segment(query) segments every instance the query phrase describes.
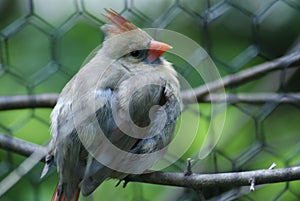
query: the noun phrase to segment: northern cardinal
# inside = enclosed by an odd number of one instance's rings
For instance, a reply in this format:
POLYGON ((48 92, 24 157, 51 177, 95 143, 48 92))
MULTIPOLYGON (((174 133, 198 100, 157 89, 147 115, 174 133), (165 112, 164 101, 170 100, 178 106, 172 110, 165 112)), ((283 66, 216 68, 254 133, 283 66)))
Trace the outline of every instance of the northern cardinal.
POLYGON ((141 174, 162 158, 166 147, 170 143, 175 129, 176 121, 182 109, 182 103, 180 95, 180 88, 176 73, 171 64, 160 56, 171 47, 164 43, 156 41, 145 32, 138 28, 114 11, 106 9, 105 17, 109 23, 101 27, 106 36, 101 48, 95 55, 66 85, 60 95, 56 105, 51 114, 51 131, 52 137, 49 147, 49 153, 46 158, 46 163, 42 175, 44 176, 52 164, 56 164, 59 175, 59 182, 51 201, 69 201, 78 200, 80 190, 84 196, 91 194, 105 179, 110 178, 124 179, 128 174, 141 174))

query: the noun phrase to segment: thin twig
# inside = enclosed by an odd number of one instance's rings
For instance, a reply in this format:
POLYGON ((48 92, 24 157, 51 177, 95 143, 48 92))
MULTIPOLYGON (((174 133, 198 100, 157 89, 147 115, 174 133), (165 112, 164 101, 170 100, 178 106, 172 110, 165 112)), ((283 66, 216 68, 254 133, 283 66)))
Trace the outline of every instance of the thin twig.
POLYGON ((288 93, 284 94, 276 93, 246 93, 230 94, 226 94, 226 97, 222 94, 216 94, 212 93, 205 96, 204 95, 202 99, 200 96, 198 102, 201 103, 207 103, 205 102, 211 103, 209 102, 216 103, 225 103, 223 102, 232 103, 241 103, 258 104, 262 104, 267 102, 282 103, 300 103, 300 93, 288 93))
POLYGON ((15 109, 34 108, 53 108, 55 105, 57 101, 59 94, 36 94, 34 95, 26 95, 8 96, 4 96, 0 97, 0 110, 10 110, 15 109))
POLYGON ((193 174, 192 169, 192 164, 191 166, 192 160, 193 159, 189 158, 187 160, 186 167, 185 176, 189 176, 193 174))
MULTIPOLYGON (((261 170, 241 172, 226 173, 206 174, 193 174, 189 176, 185 176, 184 172, 177 173, 175 172, 157 172, 147 173, 140 175, 131 175, 126 178, 127 181, 136 182, 140 182, 164 185, 176 186, 193 188, 198 189, 205 187, 220 186, 245 186, 249 185, 249 179, 255 179, 255 185, 270 183, 280 182, 284 182, 296 180, 300 180, 300 166, 295 166, 297 167, 284 168, 272 170, 267 169, 265 170, 261 170)), ((46 148, 39 145, 34 144, 21 140, 13 138, 4 134, 0 133, 0 145, 3 149, 11 151, 25 156, 29 156, 36 151, 46 151, 46 148)))
POLYGON ((267 169, 273 169, 278 165, 276 163, 272 163, 270 167, 267 169))
POLYGON ((298 67, 300 60, 300 51, 298 51, 285 56, 284 56, 275 60, 261 64, 235 74, 230 75, 226 76, 221 79, 212 82, 194 89, 184 91, 182 94, 183 102, 187 104, 192 102, 196 98, 199 102, 206 95, 215 91, 221 88, 225 88, 229 87, 238 86, 262 77, 268 73, 276 70, 280 70, 285 68, 298 67))
POLYGON ((250 177, 249 184, 250 182, 250 186, 249 190, 251 191, 255 191, 255 179, 251 178, 250 177))

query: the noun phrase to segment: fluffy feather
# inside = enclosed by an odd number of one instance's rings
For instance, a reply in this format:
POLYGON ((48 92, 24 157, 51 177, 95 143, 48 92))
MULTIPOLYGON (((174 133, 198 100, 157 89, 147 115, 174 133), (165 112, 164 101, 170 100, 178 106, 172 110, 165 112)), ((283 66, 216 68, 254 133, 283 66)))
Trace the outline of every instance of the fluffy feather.
MULTIPOLYGON (((153 153, 162 149, 170 143, 175 128, 176 120, 180 113, 182 105, 180 95, 180 89, 175 70, 170 63, 156 55, 154 62, 147 60, 149 49, 153 40, 148 34, 141 30, 112 10, 105 9, 108 15, 104 15, 111 24, 101 26, 108 36, 103 43, 102 47, 97 53, 67 84, 62 91, 56 105, 51 114, 51 129, 52 139, 49 146, 49 158, 55 161, 59 175, 59 183, 53 197, 54 201, 72 201, 78 199, 79 189, 82 189, 83 195, 90 195, 106 178, 124 178, 128 173, 110 169, 110 165, 118 165, 137 171, 133 173, 140 174, 162 157, 163 152, 158 154, 151 160, 146 157, 132 157, 133 153, 138 154, 153 153), (144 131, 149 137, 145 139, 131 137, 125 133, 134 133, 134 127, 127 127, 131 120, 139 127, 149 126, 144 131), (114 145, 128 154, 128 158, 116 158, 110 152, 109 145, 105 145, 107 139, 114 145), (106 164, 102 164, 94 158, 95 156, 87 149, 92 147, 98 154, 105 157, 106 164), (131 119, 120 119, 119 125, 115 121, 129 113, 131 119), (140 51, 138 56, 130 54, 134 51, 140 51), (119 127, 124 127, 131 132, 126 132, 119 127), (99 130, 99 126, 106 137, 105 139, 99 130), (152 110, 152 106, 162 106, 152 110), (137 163, 134 167, 132 163, 135 159, 137 163), (113 116, 113 110, 117 115, 113 116), (167 121, 163 124, 162 119, 167 121)), ((43 172, 45 174, 53 162, 49 160, 43 172)))

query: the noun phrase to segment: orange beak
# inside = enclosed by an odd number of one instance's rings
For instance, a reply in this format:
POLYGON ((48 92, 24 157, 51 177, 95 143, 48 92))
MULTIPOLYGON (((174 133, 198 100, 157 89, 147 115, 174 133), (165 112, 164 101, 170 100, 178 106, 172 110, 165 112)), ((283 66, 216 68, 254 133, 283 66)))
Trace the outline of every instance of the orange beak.
POLYGON ((150 63, 154 62, 156 60, 164 53, 168 50, 172 48, 170 45, 160 42, 152 40, 150 43, 150 45, 147 58, 150 63))

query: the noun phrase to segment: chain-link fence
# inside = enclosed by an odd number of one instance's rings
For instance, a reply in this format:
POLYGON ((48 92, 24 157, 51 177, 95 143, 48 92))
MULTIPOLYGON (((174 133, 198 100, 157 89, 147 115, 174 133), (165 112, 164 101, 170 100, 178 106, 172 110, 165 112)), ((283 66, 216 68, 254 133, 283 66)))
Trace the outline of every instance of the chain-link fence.
MULTIPOLYGON (((182 0, 150 1, 130 0, 116 1, 88 0, 45 1, 39 0, 1 0, 0 5, 0 96, 29 94, 58 93, 78 70, 86 57, 94 48, 100 44, 104 37, 99 28, 105 21, 102 15, 104 8, 112 8, 141 28, 154 27, 172 30, 183 34, 200 44, 209 54, 217 65, 219 72, 223 76, 238 72, 264 62, 272 60, 297 49, 297 42, 300 31, 300 0, 247 0, 243 1, 233 0, 182 0)), ((176 171, 184 171, 186 157, 193 157, 193 171, 199 173, 232 172, 247 170, 266 169, 274 162, 281 168, 300 164, 300 114, 299 110, 300 102, 289 103, 269 102, 254 104, 250 102, 243 103, 229 103, 226 112, 226 120, 221 139, 211 153, 203 160, 198 159, 197 154, 202 141, 196 139, 190 148, 178 162, 168 169, 176 171)), ((115 181, 111 180, 102 185, 92 196, 82 200, 288 200, 300 200, 299 182, 280 183, 260 186, 253 192, 249 192, 249 187, 241 187, 213 188, 197 190, 133 183, 129 184, 126 189, 114 188, 115 181)), ((0 111, 0 132, 44 146, 50 138, 49 131, 49 116, 52 109, 30 108, 29 109, 0 111)), ((227 89, 227 93, 236 94, 243 93, 260 94, 268 92, 283 93, 299 92, 299 72, 297 68, 289 69, 283 67, 281 71, 270 74, 241 86, 233 86, 227 89)), ((54 170, 44 179, 40 179, 42 164, 39 164, 7 192, 0 200, 49 200, 54 190, 57 177, 54 170)), ((23 161, 25 157, 0 149, 0 177, 4 178, 23 161)), ((200 103, 200 133, 205 132, 211 119, 210 103, 200 103)), ((172 55, 166 55, 167 59, 171 60, 177 70, 193 83, 201 84, 188 69, 187 64, 180 60, 172 61, 172 55)), ((186 111, 193 115, 193 108, 186 107, 186 111)))

